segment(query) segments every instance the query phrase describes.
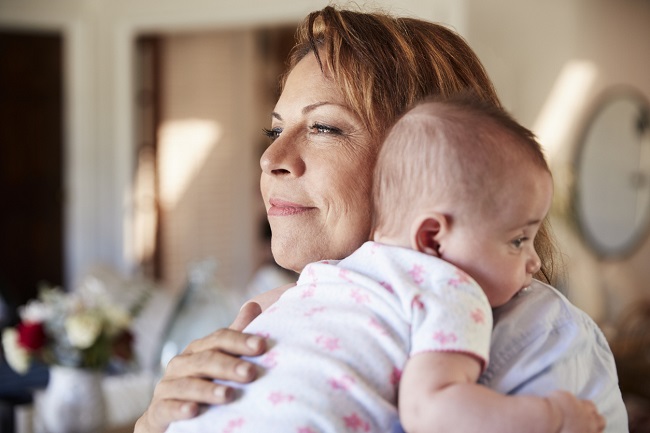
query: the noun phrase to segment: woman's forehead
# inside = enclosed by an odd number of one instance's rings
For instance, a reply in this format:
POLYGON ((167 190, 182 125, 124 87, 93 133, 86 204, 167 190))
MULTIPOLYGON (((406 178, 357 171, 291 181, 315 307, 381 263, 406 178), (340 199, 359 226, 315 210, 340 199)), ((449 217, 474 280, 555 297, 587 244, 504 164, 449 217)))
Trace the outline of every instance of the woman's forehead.
POLYGON ((332 79, 330 75, 322 71, 314 55, 310 53, 297 64, 289 74, 282 92, 274 110, 274 118, 276 114, 282 116, 284 111, 289 110, 295 110, 308 111, 321 106, 337 106, 343 109, 349 110, 348 106, 341 90, 337 83, 332 79))

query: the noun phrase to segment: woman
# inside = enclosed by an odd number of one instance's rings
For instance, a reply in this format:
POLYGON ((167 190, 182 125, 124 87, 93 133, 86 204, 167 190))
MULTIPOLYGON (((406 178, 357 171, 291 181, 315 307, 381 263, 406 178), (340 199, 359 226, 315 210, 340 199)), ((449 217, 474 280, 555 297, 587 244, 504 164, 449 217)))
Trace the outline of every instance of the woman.
MULTIPOLYGON (((487 101, 499 105, 495 91, 479 60, 462 38, 442 26, 411 18, 395 18, 384 14, 352 12, 328 7, 309 15, 299 29, 282 93, 272 115, 271 144, 262 157, 261 188, 273 234, 272 247, 275 259, 282 267, 299 271, 308 263, 323 259, 339 259, 348 255, 368 239, 371 221, 370 189, 372 168, 384 134, 398 115, 419 99, 432 94, 449 95, 469 89, 487 101)), ((530 288, 494 311, 495 326, 489 365, 479 382, 504 394, 545 394, 562 387, 585 399, 592 399, 606 418, 609 432, 627 431, 627 419, 617 383, 615 364, 607 343, 593 321, 569 306, 568 301, 553 289, 537 281, 530 288)), ((255 379, 253 367, 237 356, 263 354, 265 347, 263 339, 230 330, 222 330, 194 342, 170 363, 161 382, 157 385, 151 405, 136 424, 136 432, 162 432, 171 421, 193 417, 198 411, 198 403, 221 404, 234 397, 231 389, 211 382, 210 377, 243 382, 255 379)), ((535 244, 543 265, 537 277, 546 282, 552 282, 553 247, 547 230, 542 228, 535 244)), ((233 329, 241 329, 257 312, 277 299, 279 291, 272 291, 243 308, 233 329)))

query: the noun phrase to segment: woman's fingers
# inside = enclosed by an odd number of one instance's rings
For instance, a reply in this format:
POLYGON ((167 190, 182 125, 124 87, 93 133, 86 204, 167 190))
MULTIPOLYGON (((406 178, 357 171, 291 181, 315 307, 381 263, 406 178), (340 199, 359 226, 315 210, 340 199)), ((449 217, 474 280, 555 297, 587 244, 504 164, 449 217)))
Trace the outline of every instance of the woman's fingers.
POLYGON ((172 422, 191 418, 197 415, 199 411, 199 406, 197 403, 177 400, 161 400, 159 401, 153 400, 146 412, 138 419, 135 425, 134 433, 163 433, 172 422))
POLYGON ((236 331, 241 331, 249 324, 259 315, 261 314, 262 310, 261 306, 256 302, 248 302, 243 305, 239 312, 237 316, 229 328, 236 331))
MULTIPOLYGON (((157 386, 154 393, 154 398, 160 401, 178 401, 186 403, 211 404, 221 404, 226 403, 232 400, 234 393, 232 389, 224 385, 216 384, 209 380, 198 378, 186 378, 175 379, 163 379, 157 386)), ((187 413, 187 408, 181 412, 187 413)))
POLYGON ((245 334, 236 330, 223 328, 216 331, 203 338, 192 341, 183 352, 183 354, 207 351, 216 351, 235 356, 256 356, 262 354, 266 349, 266 344, 264 338, 250 334, 245 334))
POLYGON ((257 370, 255 365, 240 358, 240 356, 258 356, 266 351, 266 341, 261 337, 229 329, 221 329, 205 337, 194 341, 180 354, 170 360, 165 370, 163 377, 154 389, 154 394, 150 406, 136 424, 135 433, 163 433, 171 422, 191 418, 198 414, 201 405, 226 403, 234 398, 234 390, 228 386, 212 381, 216 379, 244 383, 254 380, 257 375, 257 370))
POLYGON ((256 370, 253 365, 238 358, 215 351, 204 351, 192 353, 185 353, 172 358, 168 365, 164 376, 156 386, 150 406, 137 423, 134 433, 163 433, 172 422, 191 418, 197 415, 201 405, 226 403, 232 400, 234 395, 234 390, 227 386, 213 382, 212 378, 242 382, 248 382, 256 378, 256 370))
MULTIPOLYGON (((226 380, 244 383, 253 380, 256 376, 257 371, 254 364, 233 356, 217 351, 207 350, 196 352, 184 352, 171 359, 167 367, 163 380, 169 380, 181 378, 198 378, 210 383, 212 379, 226 380)), ((169 393, 170 397, 175 395, 173 389, 169 393)))

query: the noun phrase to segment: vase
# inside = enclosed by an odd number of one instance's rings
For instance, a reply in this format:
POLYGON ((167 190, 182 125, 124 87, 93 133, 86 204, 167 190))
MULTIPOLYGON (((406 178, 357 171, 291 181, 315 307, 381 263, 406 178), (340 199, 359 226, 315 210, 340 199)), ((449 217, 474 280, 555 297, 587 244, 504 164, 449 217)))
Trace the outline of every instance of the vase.
POLYGON ((103 374, 98 371, 79 368, 52 366, 50 370, 50 377, 47 387, 35 394, 35 415, 36 431, 44 433, 102 433, 106 426, 106 405, 102 388, 102 382, 103 374))

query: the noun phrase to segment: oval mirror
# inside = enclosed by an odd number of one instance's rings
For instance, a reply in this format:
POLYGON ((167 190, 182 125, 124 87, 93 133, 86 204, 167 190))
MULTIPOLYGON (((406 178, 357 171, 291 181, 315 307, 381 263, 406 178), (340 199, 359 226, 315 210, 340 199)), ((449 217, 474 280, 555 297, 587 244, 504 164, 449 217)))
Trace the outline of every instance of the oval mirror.
POLYGON ((598 255, 608 257, 629 255, 647 235, 650 224, 650 106, 646 98, 638 91, 617 89, 601 98, 589 119, 577 156, 573 203, 578 227, 584 240, 598 255))

